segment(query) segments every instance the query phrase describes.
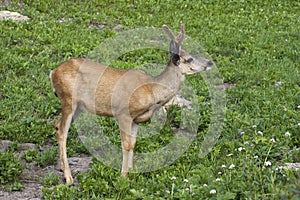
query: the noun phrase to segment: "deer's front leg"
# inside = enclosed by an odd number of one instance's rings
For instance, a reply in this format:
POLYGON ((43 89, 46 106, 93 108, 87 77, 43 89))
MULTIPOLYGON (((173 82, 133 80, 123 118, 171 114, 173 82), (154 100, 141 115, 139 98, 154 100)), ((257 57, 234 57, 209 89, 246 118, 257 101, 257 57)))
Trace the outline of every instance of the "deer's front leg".
POLYGON ((119 118, 118 119, 118 120, 120 131, 122 142, 122 151, 123 155, 122 168, 122 176, 127 177, 128 177, 128 173, 129 161, 129 158, 132 165, 133 148, 131 144, 133 144, 131 141, 131 132, 132 122, 133 124, 131 117, 124 116, 119 118))
POLYGON ((138 125, 134 123, 132 123, 131 131, 130 142, 130 149, 128 155, 128 168, 131 169, 133 168, 133 161, 134 153, 134 149, 136 142, 137 133, 138 129, 138 125))

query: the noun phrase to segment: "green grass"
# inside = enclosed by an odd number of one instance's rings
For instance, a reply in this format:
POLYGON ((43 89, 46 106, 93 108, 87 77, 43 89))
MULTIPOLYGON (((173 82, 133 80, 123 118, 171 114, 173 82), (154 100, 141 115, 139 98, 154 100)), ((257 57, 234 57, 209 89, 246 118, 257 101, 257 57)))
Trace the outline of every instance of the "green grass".
POLYGON ((23 167, 21 160, 13 154, 13 152, 5 152, 0 151, 0 158, 1 165, 0 170, 1 168, 0 178, 0 182, 1 184, 5 184, 9 182, 17 180, 19 175, 22 173, 23 167))
MULTIPOLYGON (((59 63, 70 58, 83 57, 105 40, 117 34, 112 28, 119 24, 123 24, 124 30, 145 27, 161 27, 164 23, 177 32, 181 23, 185 23, 188 35, 203 46, 213 59, 225 82, 235 84, 234 88, 226 90, 227 106, 225 123, 220 137, 212 151, 202 159, 198 157, 201 146, 201 141, 207 130, 210 114, 209 97, 201 76, 194 76, 188 79, 199 95, 201 114, 197 138, 186 153, 173 164, 157 171, 130 175, 128 180, 120 177, 120 173, 95 160, 87 173, 78 175, 79 187, 74 187, 59 185, 53 189, 43 188, 44 199, 232 199, 296 199, 300 194, 299 172, 277 169, 287 162, 300 162, 299 148, 300 140, 300 59, 300 21, 298 1, 261 1, 255 0, 205 1, 138 1, 54 1, 26 0, 19 4, 15 3, 2 9, 17 11, 32 18, 26 22, 0 21, 0 111, 0 138, 20 142, 31 142, 42 146, 48 138, 53 139, 56 146, 54 122, 60 116, 60 106, 58 100, 53 94, 48 75, 59 63), (90 24, 104 24, 104 29, 88 28, 90 24), (267 161, 271 162, 272 166, 264 166, 267 161), (212 189, 216 190, 216 194, 209 194, 212 189), (59 22, 63 17, 67 22, 59 22), (289 137, 285 135, 286 131, 290 133, 289 137), (236 166, 229 170, 229 165, 236 166)), ((147 50, 130 52, 117 61, 113 66, 130 68, 145 63, 154 58, 167 61, 167 56, 147 50)), ((169 136, 168 132, 161 135, 138 141, 136 149, 145 152, 160 148, 169 136)), ((77 137, 76 129, 72 126, 68 140, 68 152, 70 156, 86 151, 77 137)), ((41 166, 52 164, 57 150, 52 149, 40 156, 39 162, 41 166)), ((19 166, 16 171, 8 172, 7 178, 0 183, 15 180, 19 172, 19 166)), ((109 136, 111 140, 120 146, 120 140, 117 133, 109 136)), ((18 165, 19 161, 15 159, 6 162, 5 166, 18 165)), ((113 126, 113 120, 103 121, 109 131, 113 126)), ((57 182, 46 178, 45 185, 52 185, 57 182)), ((28 152, 26 156, 30 160, 36 156, 28 152)))
POLYGON ((58 176, 54 173, 52 172, 48 172, 44 178, 43 176, 42 182, 43 186, 47 187, 54 186, 58 184, 59 184, 60 180, 58 176))

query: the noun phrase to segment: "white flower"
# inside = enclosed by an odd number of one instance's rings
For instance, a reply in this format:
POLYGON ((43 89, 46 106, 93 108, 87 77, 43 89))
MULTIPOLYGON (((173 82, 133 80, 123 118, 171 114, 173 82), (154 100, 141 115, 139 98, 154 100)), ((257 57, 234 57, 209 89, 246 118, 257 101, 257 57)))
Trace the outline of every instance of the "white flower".
POLYGON ((187 180, 189 179, 187 179, 182 180, 186 183, 190 182, 187 180))
POLYGON ((222 172, 218 172, 219 176, 220 175, 224 174, 222 172))
POLYGON ((266 161, 265 164, 265 166, 271 166, 273 164, 269 161, 266 161))
POLYGON ((252 128, 256 129, 258 127, 255 125, 253 125, 252 128))
POLYGON ((188 191, 191 189, 189 188, 184 189, 187 191, 188 191))
POLYGON ((210 194, 216 194, 217 193, 215 189, 212 189, 210 192, 210 194))
POLYGON ((244 147, 240 147, 239 146, 238 151, 241 151, 245 149, 244 147))
POLYGON ((246 145, 250 145, 250 142, 247 141, 243 143, 246 145))
POLYGON ((243 130, 241 133, 240 131, 240 135, 244 135, 245 133, 243 130))
POLYGON ((207 187, 208 185, 207 184, 203 184, 203 187, 207 187))
POLYGON ((271 137, 270 142, 275 143, 276 143, 275 139, 273 137, 272 139, 271 137))
POLYGON ((229 153, 231 154, 228 154, 225 156, 229 157, 233 155, 234 154, 229 153))
POLYGON ((229 166, 229 169, 233 169, 235 166, 236 165, 232 164, 229 166))
POLYGON ((285 134, 286 137, 290 137, 291 136, 290 132, 287 131, 285 134))
POLYGON ((263 135, 263 132, 260 131, 256 132, 260 135, 263 135))
POLYGON ((177 177, 173 176, 172 175, 171 180, 176 180, 176 178, 177 177))
POLYGON ((226 165, 223 164, 221 167, 224 168, 226 168, 226 165))
POLYGON ((257 159, 259 157, 256 155, 252 158, 257 159))
POLYGON ((275 87, 278 87, 282 85, 284 83, 280 81, 276 81, 278 82, 275 82, 274 86, 275 84, 275 87))
POLYGON ((298 105, 297 108, 300 109, 300 105, 298 105))
POLYGON ((165 191, 167 192, 165 193, 170 194, 170 191, 168 190, 165 191))
POLYGON ((221 180, 222 179, 218 178, 214 181, 218 182, 221 181, 221 180))

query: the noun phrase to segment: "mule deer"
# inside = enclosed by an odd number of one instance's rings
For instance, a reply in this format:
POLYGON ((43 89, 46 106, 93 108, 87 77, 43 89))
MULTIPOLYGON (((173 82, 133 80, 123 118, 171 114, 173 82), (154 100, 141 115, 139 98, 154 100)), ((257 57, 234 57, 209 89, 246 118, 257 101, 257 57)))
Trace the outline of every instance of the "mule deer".
POLYGON ((150 120, 154 112, 159 108, 164 105, 174 97, 184 79, 185 75, 190 74, 209 69, 214 64, 206 59, 192 56, 181 50, 181 46, 184 39, 185 31, 185 26, 181 24, 181 32, 176 38, 166 25, 162 27, 171 39, 170 48, 170 60, 166 68, 159 76, 155 77, 149 76, 145 72, 137 70, 127 70, 117 69, 83 59, 71 59, 61 64, 49 74, 55 92, 61 103, 62 115, 55 125, 58 142, 60 167, 63 172, 67 184, 73 183, 73 180, 67 158, 66 147, 67 134, 72 121, 80 112, 85 111, 102 116, 115 117, 119 126, 122 143, 123 160, 122 163, 122 176, 128 177, 128 169, 133 167, 133 151, 135 146, 138 127, 137 124, 141 122, 146 122, 150 120))

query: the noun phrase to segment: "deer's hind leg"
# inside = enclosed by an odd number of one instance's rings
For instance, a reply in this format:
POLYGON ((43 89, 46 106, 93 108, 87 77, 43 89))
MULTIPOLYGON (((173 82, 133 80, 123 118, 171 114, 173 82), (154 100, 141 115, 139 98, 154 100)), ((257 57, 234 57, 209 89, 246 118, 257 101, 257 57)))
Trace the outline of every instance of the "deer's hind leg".
POLYGON ((63 105, 62 103, 62 115, 60 119, 57 122, 55 126, 56 128, 56 134, 58 142, 59 154, 60 169, 64 172, 64 177, 66 181, 67 184, 71 184, 73 183, 73 179, 71 173, 71 172, 67 158, 67 154, 66 147, 68 130, 69 130, 74 112, 73 108, 72 110, 72 105, 63 105))

